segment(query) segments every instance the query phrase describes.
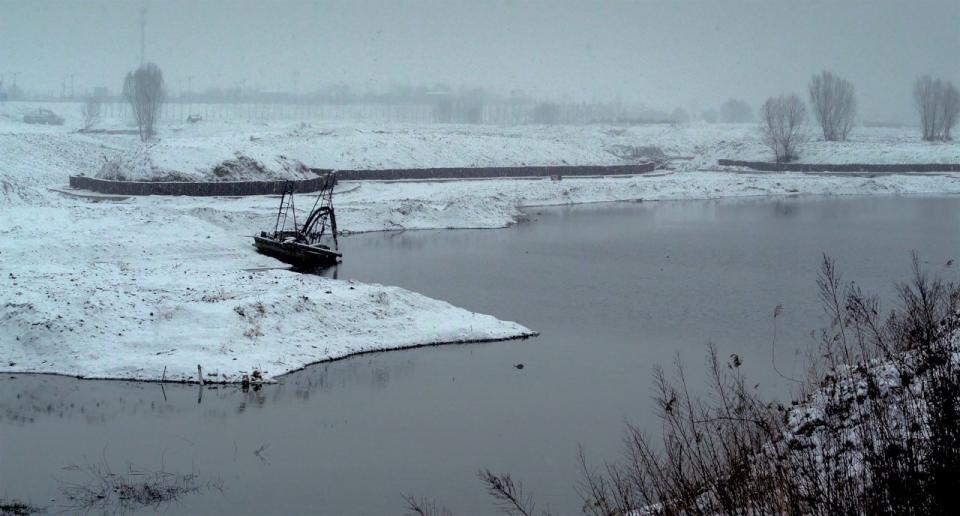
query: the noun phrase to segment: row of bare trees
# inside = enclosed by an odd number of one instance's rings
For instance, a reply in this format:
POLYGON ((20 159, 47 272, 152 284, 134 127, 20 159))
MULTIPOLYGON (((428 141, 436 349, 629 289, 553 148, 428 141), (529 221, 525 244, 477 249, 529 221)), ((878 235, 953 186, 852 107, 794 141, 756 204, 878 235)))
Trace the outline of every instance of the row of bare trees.
POLYGON ((914 86, 913 94, 916 108, 920 116, 923 139, 927 141, 947 141, 952 139, 951 132, 956 123, 960 109, 960 94, 951 82, 931 78, 930 76, 924 76, 917 79, 914 86))
MULTIPOLYGON (((824 140, 831 141, 846 141, 854 125, 857 112, 857 101, 852 83, 828 71, 824 71, 812 77, 808 87, 810 101, 816 121, 820 127, 824 140)), ((761 135, 763 143, 772 150, 778 163, 792 161, 798 158, 800 147, 809 140, 811 136, 805 126, 807 115, 806 106, 799 96, 792 94, 768 98, 761 108, 761 135)))
MULTIPOLYGON (((857 113, 855 89, 851 82, 825 70, 812 77, 808 87, 809 96, 815 118, 825 141, 845 141, 853 128, 857 113)), ((763 141, 773 152, 778 163, 798 159, 800 146, 811 138, 805 127, 807 115, 805 104, 796 94, 767 98, 761 109, 761 129, 763 141)), ((960 114, 960 93, 951 82, 924 76, 916 80, 914 88, 914 100, 920 116, 924 141, 946 141, 952 139, 951 132, 960 114)), ((166 96, 163 74, 159 67, 151 62, 127 74, 123 87, 123 95, 131 105, 141 139, 145 141, 155 136, 155 125, 166 96)), ((83 113, 89 124, 99 116, 99 107, 90 102, 83 113)), ((743 109, 743 106, 725 106, 725 110, 743 109)))
MULTIPOLYGON (((828 71, 824 71, 812 77, 808 87, 809 97, 815 119, 825 141, 846 141, 854 125, 857 114, 857 102, 854 87, 851 82, 828 71)), ((807 115, 805 103, 796 95, 783 95, 769 98, 762 106, 760 123, 762 140, 773 152, 777 162, 788 162, 798 158, 800 147, 812 137, 805 126, 807 115)), ((951 82, 924 76, 916 80, 913 93, 916 107, 920 117, 923 139, 927 141, 948 141, 952 139, 951 131, 960 117, 960 93, 951 82)))

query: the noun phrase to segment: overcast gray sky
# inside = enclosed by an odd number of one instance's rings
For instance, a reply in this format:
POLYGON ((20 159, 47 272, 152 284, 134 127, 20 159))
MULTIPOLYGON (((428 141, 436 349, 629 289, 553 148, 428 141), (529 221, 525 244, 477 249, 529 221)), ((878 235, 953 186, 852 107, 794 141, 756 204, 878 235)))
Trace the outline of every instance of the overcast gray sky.
POLYGON ((960 0, 804 1, 795 0, 625 1, 418 0, 414 1, 273 1, 220 0, 120 1, 0 0, 0 71, 8 85, 17 71, 19 85, 35 91, 59 92, 62 76, 73 72, 79 92, 101 84, 117 91, 125 73, 139 61, 139 8, 147 7, 147 59, 160 65, 174 94, 193 75, 193 89, 238 84, 270 90, 290 89, 294 72, 299 72, 299 91, 339 82, 382 89, 393 84, 426 84, 479 85, 507 93, 514 88, 554 99, 603 100, 616 98, 667 110, 677 106, 696 111, 715 106, 729 96, 743 98, 756 107, 767 96, 784 92, 804 93, 810 74, 829 68, 855 82, 864 119, 910 121, 913 78, 926 72, 960 83, 960 0))

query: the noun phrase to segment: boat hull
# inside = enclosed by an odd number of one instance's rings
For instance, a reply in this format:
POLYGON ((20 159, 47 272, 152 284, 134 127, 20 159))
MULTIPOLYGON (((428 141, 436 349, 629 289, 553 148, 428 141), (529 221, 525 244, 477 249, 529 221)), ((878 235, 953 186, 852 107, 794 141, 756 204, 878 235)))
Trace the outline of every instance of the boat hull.
POLYGON ((298 267, 311 268, 331 266, 340 262, 341 253, 326 248, 308 245, 296 242, 282 242, 265 236, 254 236, 256 250, 261 253, 298 267))

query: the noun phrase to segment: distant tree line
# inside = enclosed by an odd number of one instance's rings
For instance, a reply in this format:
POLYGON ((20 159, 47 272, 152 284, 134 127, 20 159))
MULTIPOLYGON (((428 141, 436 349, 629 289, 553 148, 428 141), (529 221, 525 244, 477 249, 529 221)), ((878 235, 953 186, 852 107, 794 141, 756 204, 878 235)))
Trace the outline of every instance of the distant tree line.
POLYGON ((754 115, 753 110, 747 102, 738 99, 730 98, 720 105, 719 109, 707 109, 701 112, 700 118, 708 123, 748 123, 754 121, 754 115))
MULTIPOLYGON (((690 118, 688 112, 678 107, 671 113, 645 109, 629 111, 619 104, 575 104, 538 101, 516 89, 507 96, 494 94, 480 88, 454 90, 446 85, 407 87, 396 87, 383 94, 357 94, 344 84, 324 88, 312 94, 292 96, 286 93, 252 92, 240 90, 209 90, 203 94, 181 91, 178 100, 190 99, 196 101, 220 99, 246 102, 273 99, 279 94, 282 98, 347 104, 361 101, 391 104, 411 102, 432 107, 434 121, 441 123, 489 123, 492 115, 504 109, 520 108, 522 122, 542 124, 574 123, 686 123, 690 118)), ((808 84, 808 96, 814 118, 825 141, 846 141, 855 125, 858 108, 855 89, 851 82, 828 70, 813 76, 808 84)), ((807 106, 799 96, 786 94, 767 99, 761 106, 759 120, 762 141, 772 152, 778 163, 798 160, 801 147, 812 137, 807 130, 807 106)), ((951 82, 924 75, 916 80, 913 91, 914 103, 919 115, 923 139, 927 141, 949 141, 960 114, 960 93, 951 82)), ((162 72, 155 64, 149 63, 126 75, 122 90, 124 99, 129 103, 143 141, 154 138, 156 122, 168 95, 162 72)), ((747 102, 732 98, 720 105, 718 110, 709 109, 700 114, 706 122, 747 123, 755 120, 753 111, 747 102)), ((100 118, 103 95, 86 97, 82 110, 86 127, 90 127, 100 118)))

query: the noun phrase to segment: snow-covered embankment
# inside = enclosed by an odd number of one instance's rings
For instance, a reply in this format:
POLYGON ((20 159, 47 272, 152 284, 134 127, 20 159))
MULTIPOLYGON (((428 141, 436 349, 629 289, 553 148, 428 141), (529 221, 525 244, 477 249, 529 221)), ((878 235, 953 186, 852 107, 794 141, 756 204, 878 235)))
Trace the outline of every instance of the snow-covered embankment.
POLYGON ((278 270, 249 273, 237 271, 206 275, 201 279, 184 273, 186 280, 172 284, 167 275, 138 275, 135 281, 123 281, 124 273, 108 263, 87 271, 60 271, 45 284, 36 274, 12 274, 2 279, 2 289, 12 294, 0 307, 0 339, 3 343, 3 371, 55 373, 91 378, 185 381, 198 381, 198 364, 207 382, 236 382, 258 370, 267 380, 315 362, 345 357, 352 354, 441 343, 495 340, 534 335, 532 331, 518 324, 475 313, 400 288, 341 281, 278 270), (120 281, 100 283, 103 275, 112 276, 120 281))
POLYGON ((204 218, 211 210, 180 209, 136 203, 91 203, 77 199, 63 199, 54 206, 0 206, 0 371, 54 373, 92 378, 198 381, 197 365, 201 366, 206 380, 236 382, 256 370, 267 380, 315 362, 334 359, 362 352, 457 342, 497 340, 534 335, 532 331, 516 323, 474 313, 400 288, 336 280, 277 269, 279 262, 256 253, 251 244, 252 218, 214 224, 204 218))

